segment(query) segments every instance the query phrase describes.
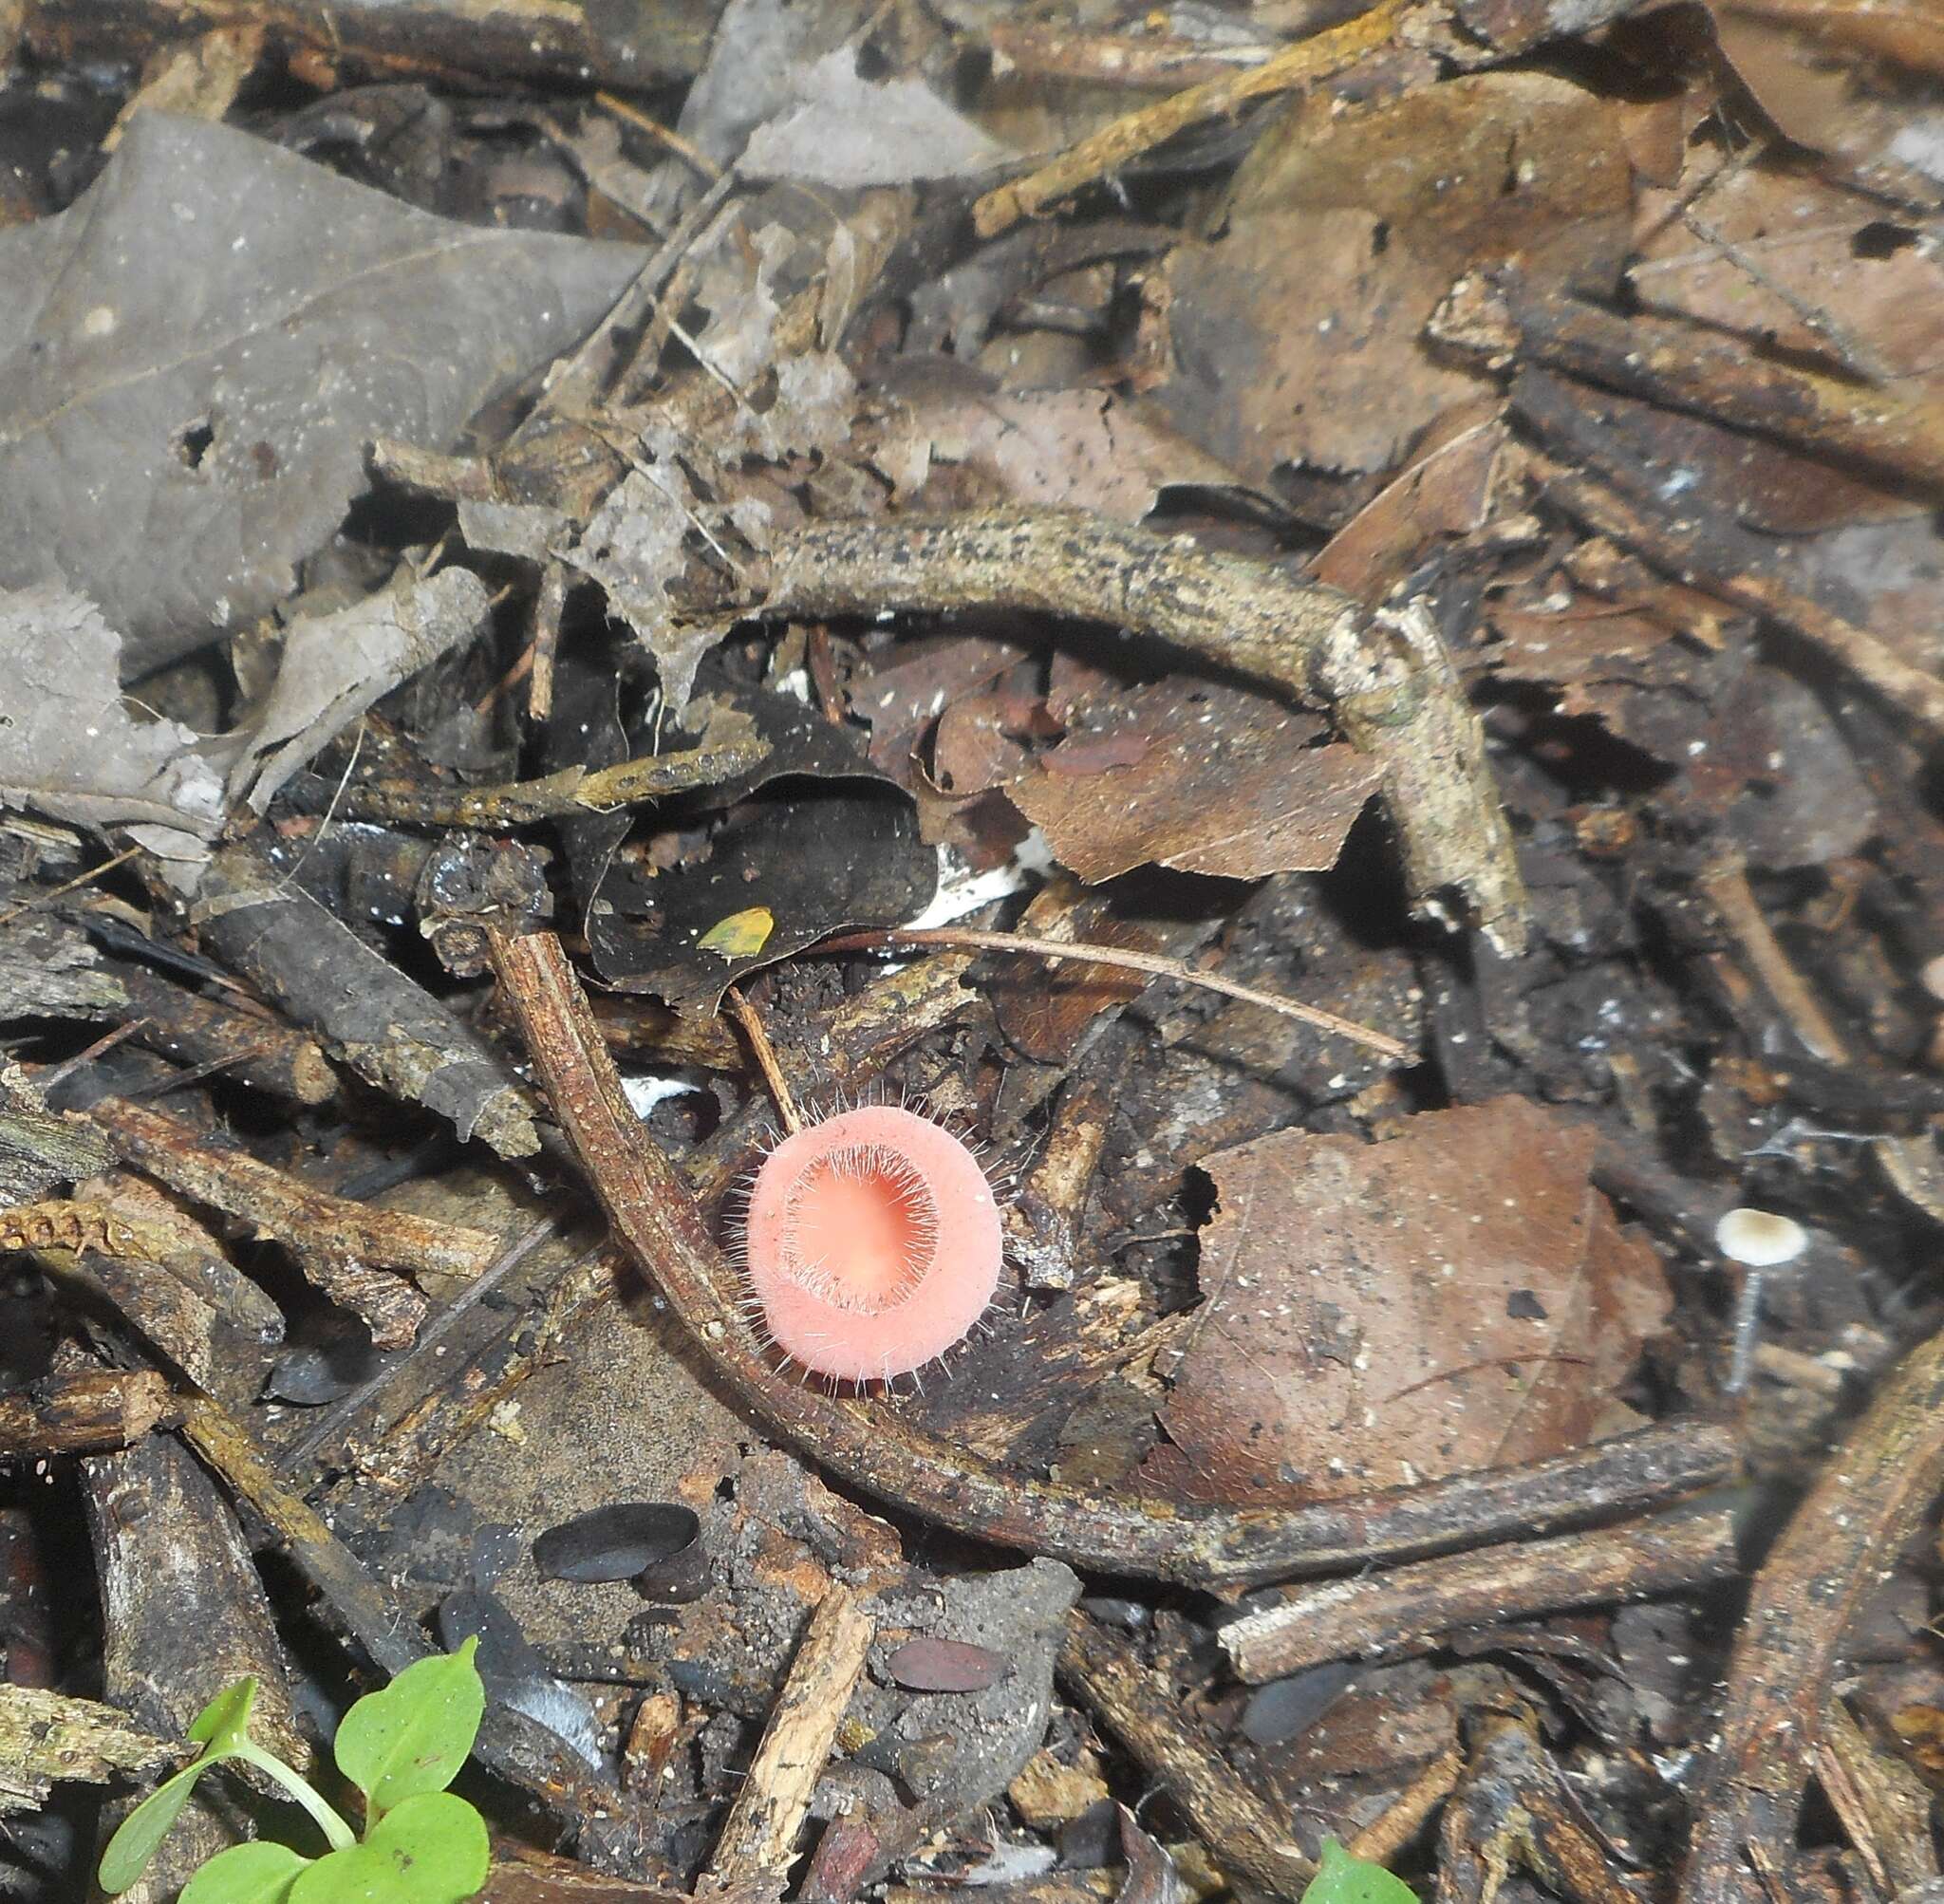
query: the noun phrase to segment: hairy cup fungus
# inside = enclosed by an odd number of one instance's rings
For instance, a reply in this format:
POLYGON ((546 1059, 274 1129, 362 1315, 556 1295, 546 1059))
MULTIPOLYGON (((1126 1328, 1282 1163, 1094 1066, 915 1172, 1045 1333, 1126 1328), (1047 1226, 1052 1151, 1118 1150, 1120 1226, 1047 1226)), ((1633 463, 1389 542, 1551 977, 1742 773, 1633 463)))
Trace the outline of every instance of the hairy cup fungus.
POLYGON ((866 1106, 810 1124, 784 1140, 764 1161, 751 1189, 743 1241, 753 1301, 775 1342, 808 1371, 843 1381, 889 1380, 931 1361, 963 1338, 992 1299, 1004 1249, 997 1198, 978 1160, 960 1139, 925 1116, 894 1106, 866 1106))

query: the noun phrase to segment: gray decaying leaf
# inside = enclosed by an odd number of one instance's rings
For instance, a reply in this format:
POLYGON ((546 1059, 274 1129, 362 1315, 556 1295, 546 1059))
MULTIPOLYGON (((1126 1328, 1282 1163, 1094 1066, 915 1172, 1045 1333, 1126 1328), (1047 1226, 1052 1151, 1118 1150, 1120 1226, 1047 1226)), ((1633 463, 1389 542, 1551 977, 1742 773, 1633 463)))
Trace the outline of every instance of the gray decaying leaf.
POLYGON ((140 116, 94 186, 65 213, 0 234, 0 584, 22 587, 59 577, 84 589, 128 636, 122 669, 139 675, 248 622, 290 591, 294 565, 326 542, 364 483, 364 444, 380 432, 423 447, 445 448, 474 412, 581 336, 640 266, 635 249, 542 233, 469 228, 409 208, 234 128, 159 114, 140 116))
POLYGON ((808 7, 786 0, 727 0, 717 19, 706 62, 683 102, 677 130, 716 160, 725 163, 738 159, 750 134, 766 120, 785 109, 794 95, 792 77, 860 29, 873 9, 862 0, 840 0, 840 4, 808 7))
POLYGON ((492 601, 486 586, 468 569, 449 569, 425 581, 403 574, 391 588, 335 613, 298 620, 289 628, 276 680, 262 712, 237 738, 245 750, 231 772, 231 792, 239 797, 247 787, 250 807, 262 813, 277 791, 345 726, 394 687, 472 636, 483 623, 492 601))
POLYGON ((221 780, 209 762, 192 751, 197 738, 188 728, 168 719, 137 721, 119 687, 122 640, 89 600, 57 585, 0 593, 0 805, 28 807, 54 819, 93 827, 127 825, 140 843, 165 857, 196 858, 221 823, 223 805, 221 780))
POLYGON ((997 168, 1014 155, 915 79, 867 80, 858 74, 854 50, 841 47, 798 71, 793 103, 752 133, 738 168, 746 175, 854 189, 972 176, 997 168))
POLYGON ((669 716, 682 718, 701 659, 733 623, 677 611, 691 561, 737 563, 735 551, 760 556, 771 549, 779 493, 769 473, 744 464, 777 463, 832 449, 850 436, 855 406, 855 378, 835 351, 813 349, 779 357, 776 274, 788 266, 799 241, 779 224, 748 233, 734 220, 722 223, 694 295, 710 316, 692 345, 710 375, 742 393, 763 387, 760 403, 743 399, 701 439, 652 418, 644 422, 631 460, 635 467, 582 518, 556 499, 513 503, 460 498, 458 523, 470 547, 533 561, 558 560, 601 585, 614 615, 626 622, 656 662, 669 716))

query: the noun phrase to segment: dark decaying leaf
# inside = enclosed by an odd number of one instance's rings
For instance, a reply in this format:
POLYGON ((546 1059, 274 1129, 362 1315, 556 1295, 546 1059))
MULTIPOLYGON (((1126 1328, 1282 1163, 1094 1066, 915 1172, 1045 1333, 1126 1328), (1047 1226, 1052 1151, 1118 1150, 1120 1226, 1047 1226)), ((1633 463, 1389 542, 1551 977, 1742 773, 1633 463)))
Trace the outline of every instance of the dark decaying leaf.
POLYGON ((1318 1720, 1356 1675, 1357 1668, 1345 1662, 1330 1662, 1260 1687, 1251 1696, 1238 1727, 1244 1739, 1257 1745, 1276 1745, 1299 1734, 1318 1720))
POLYGON ((1189 1330, 1162 1422, 1194 1474, 1226 1497, 1257 1503, 1330 1499, 1554 1454, 1635 1420, 1614 1398, 1644 1338, 1662 1324, 1670 1297, 1658 1260, 1588 1184, 1593 1129, 1523 1098, 1412 1116, 1397 1136, 1378 1144, 1283 1130, 1205 1160, 1221 1200, 1204 1234, 1199 1278, 1206 1300, 1189 1330))
POLYGON ((230 126, 143 112, 86 196, 60 215, 0 233, 0 584, 31 585, 60 573, 127 633, 123 673, 137 676, 252 620, 290 589, 293 567, 327 540, 364 482, 364 444, 379 433, 442 449, 478 407, 575 341, 640 264, 633 248, 543 233, 471 228, 420 213, 230 126))
MULTIPOLYGON (((751 697, 747 709, 772 752, 753 773, 699 795, 697 804, 664 803, 657 825, 698 825, 727 808, 701 861, 650 876, 640 862, 612 850, 618 840, 607 830, 608 858, 595 887, 586 932, 605 980, 624 990, 650 992, 689 1012, 712 1013, 726 985, 841 928, 899 924, 922 911, 937 890, 937 854, 922 844, 911 803, 871 767, 857 733, 832 724, 791 696, 766 692, 751 697), (728 961, 699 943, 722 920, 758 906, 776 922, 759 953, 728 961)), ((589 828, 589 842, 598 853, 604 834, 589 828)))
POLYGON ((626 1579, 683 1550, 697 1539, 701 1523, 693 1511, 678 1504, 660 1503, 618 1503, 594 1509, 542 1532, 533 1543, 533 1560, 543 1577, 586 1583, 626 1579))
POLYGON ((1011 781, 1007 794, 1042 831, 1056 858, 1090 884, 1150 863, 1179 870, 1250 880, 1277 872, 1325 869, 1335 864, 1352 825, 1383 777, 1382 764, 1344 744, 1320 745, 1327 727, 1315 717, 1291 710, 1263 695, 1173 677, 1099 706, 1062 743, 1011 781))
POLYGON ((895 1649, 886 1659, 886 1669, 898 1685, 911 1690, 944 1692, 970 1692, 982 1690, 996 1683, 1008 1670, 1008 1662, 1000 1655, 985 1648, 963 1642, 926 1636, 909 1641, 895 1649))
POLYGON ((497 1697, 501 1684, 547 1672, 544 1658, 529 1640, 516 1618, 495 1595, 469 1587, 447 1595, 438 1605, 437 1621, 439 1643, 447 1652, 457 1652, 468 1637, 478 1641, 474 1662, 490 1691, 497 1697))

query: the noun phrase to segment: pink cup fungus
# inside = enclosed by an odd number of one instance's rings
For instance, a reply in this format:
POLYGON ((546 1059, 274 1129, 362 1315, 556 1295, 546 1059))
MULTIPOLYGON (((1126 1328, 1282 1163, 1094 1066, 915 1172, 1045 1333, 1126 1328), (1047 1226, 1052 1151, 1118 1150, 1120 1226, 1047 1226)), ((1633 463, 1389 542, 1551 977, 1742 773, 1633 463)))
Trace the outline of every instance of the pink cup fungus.
POLYGON ((841 1381, 888 1381, 941 1355, 965 1336, 993 1298, 1004 1250, 997 1198, 978 1160, 960 1139, 921 1114, 893 1106, 867 1106, 808 1125, 779 1145, 761 1165, 751 1192, 745 1227, 746 1269, 755 1300, 776 1343, 806 1370, 841 1381))

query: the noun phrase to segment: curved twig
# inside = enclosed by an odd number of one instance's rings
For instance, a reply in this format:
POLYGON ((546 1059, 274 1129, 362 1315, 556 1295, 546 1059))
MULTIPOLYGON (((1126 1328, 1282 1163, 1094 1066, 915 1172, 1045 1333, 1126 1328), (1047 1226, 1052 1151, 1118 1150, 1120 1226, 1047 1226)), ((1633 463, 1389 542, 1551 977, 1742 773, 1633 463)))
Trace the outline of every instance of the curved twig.
POLYGON ((1657 1428, 1550 1460, 1295 1509, 1205 1509, 1157 1498, 1097 1496, 1003 1471, 865 1404, 800 1386, 771 1368, 743 1320, 736 1279, 687 1189, 629 1108, 600 1032, 557 939, 548 933, 515 939, 491 933, 494 965, 553 1108, 620 1238, 716 1372, 771 1429, 824 1466, 876 1497, 967 1535, 1104 1572, 1206 1586, 1237 1585, 1534 1534, 1692 1492, 1723 1479, 1737 1464, 1728 1431, 1705 1424, 1657 1428))

